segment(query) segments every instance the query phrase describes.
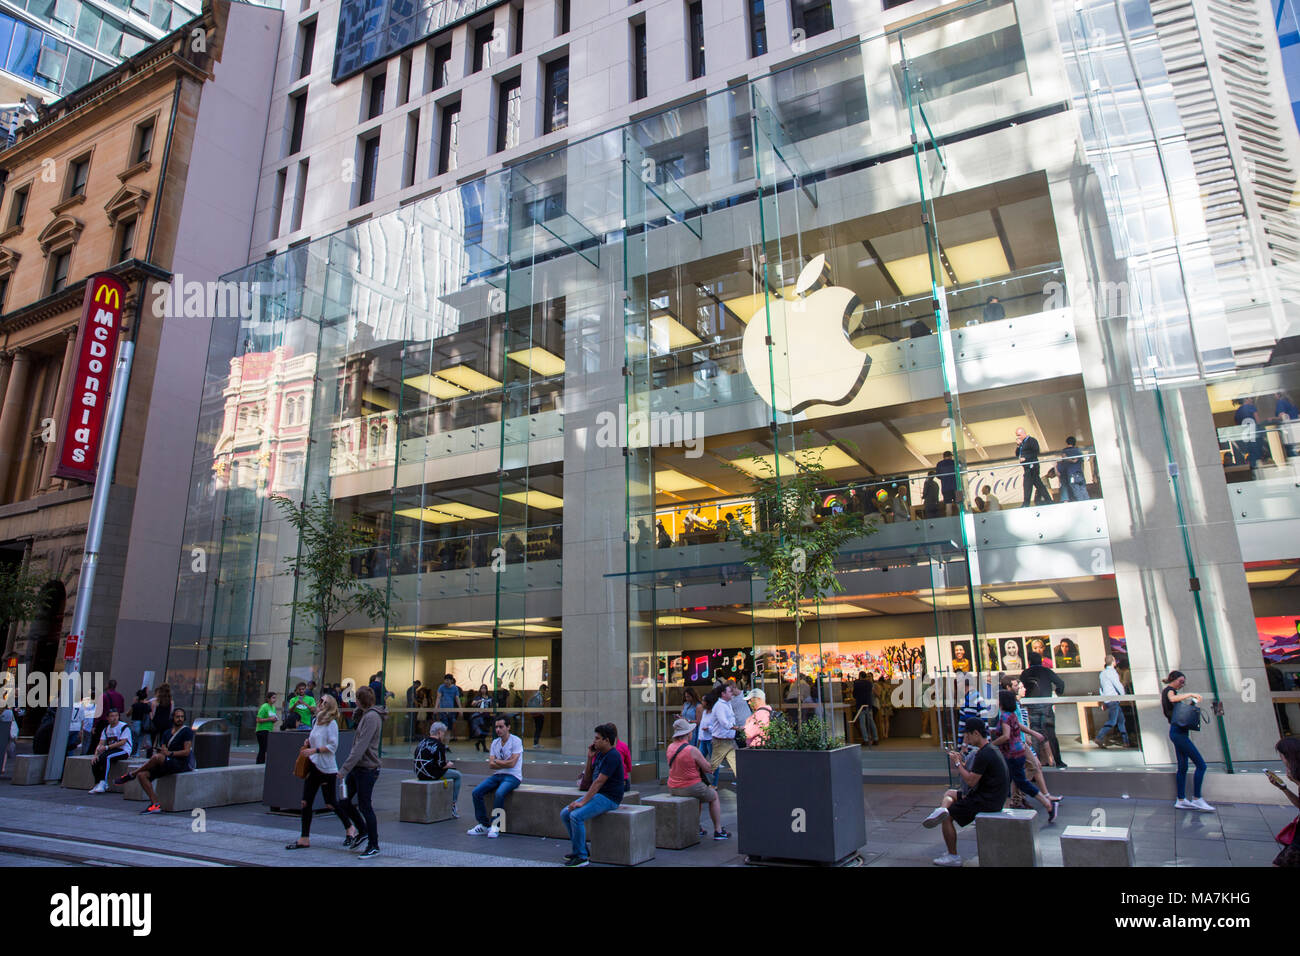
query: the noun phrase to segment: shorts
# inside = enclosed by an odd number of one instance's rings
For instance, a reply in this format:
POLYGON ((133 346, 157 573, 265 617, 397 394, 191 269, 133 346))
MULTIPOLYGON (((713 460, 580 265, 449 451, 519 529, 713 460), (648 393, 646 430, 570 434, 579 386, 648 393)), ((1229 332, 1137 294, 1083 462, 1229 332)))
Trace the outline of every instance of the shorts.
POLYGON ((963 794, 950 806, 949 813, 954 823, 960 827, 965 827, 973 823, 976 815, 980 813, 991 812, 999 812, 1002 808, 990 806, 982 801, 973 801, 963 794))
POLYGON ((694 798, 705 804, 709 803, 715 798, 716 790, 701 782, 689 787, 681 788, 670 788, 669 792, 671 796, 694 798))
POLYGON ((190 768, 187 760, 171 757, 167 757, 163 763, 151 769, 148 774, 151 781, 166 776, 187 772, 190 768))

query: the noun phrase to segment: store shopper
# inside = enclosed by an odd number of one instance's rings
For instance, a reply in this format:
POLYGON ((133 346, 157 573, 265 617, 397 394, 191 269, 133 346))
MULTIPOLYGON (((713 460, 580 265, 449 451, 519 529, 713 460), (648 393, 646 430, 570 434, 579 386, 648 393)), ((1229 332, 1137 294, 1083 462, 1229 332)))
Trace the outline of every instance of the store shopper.
MULTIPOLYGON (((695 728, 685 719, 677 719, 672 730, 672 740, 667 750, 669 792, 672 796, 694 798, 709 811, 713 826, 713 839, 718 840, 728 839, 731 835, 721 824, 720 802, 717 790, 705 783, 704 777, 712 771, 707 759, 688 741, 695 728)), ((708 835, 701 825, 700 836, 708 835)))
MULTIPOLYGON (((436 719, 446 725, 450 731, 454 729, 457 712, 461 705, 461 701, 459 689, 452 674, 446 673, 437 692, 437 706, 439 710, 436 719)), ((454 732, 450 737, 454 741, 454 732)), ((482 688, 486 692, 486 685, 482 688)))
MULTIPOLYGON (((1278 842, 1282 844, 1282 849, 1274 859, 1273 866, 1292 868, 1300 866, 1300 843, 1297 839, 1297 831, 1300 831, 1300 814, 1294 821, 1278 835, 1278 842)), ((1284 737, 1275 745, 1275 749, 1285 762, 1287 775, 1291 781, 1300 784, 1300 738, 1292 737, 1284 737)), ((1269 780, 1282 791, 1296 808, 1300 808, 1300 795, 1291 792, 1284 782, 1274 773, 1270 771, 1268 775, 1269 780)))
POLYGON ((767 704, 764 690, 755 688, 746 694, 745 698, 751 709, 751 713, 744 723, 744 732, 747 746, 759 746, 764 742, 773 712, 772 707, 767 704))
POLYGON ((618 742, 617 730, 613 724, 606 723, 596 726, 592 747, 597 755, 592 768, 592 779, 590 787, 584 795, 571 803, 561 811, 561 819, 570 837, 572 852, 565 857, 567 867, 580 867, 588 865, 589 857, 586 840, 586 821, 615 809, 620 805, 625 791, 624 764, 616 746, 618 742))
POLYGON ((968 789, 966 795, 950 789, 946 792, 940 804, 922 823, 929 829, 941 824, 947 852, 933 861, 938 866, 962 866, 962 859, 957 853, 956 826, 968 827, 979 813, 1001 811, 1009 795, 1010 777, 1007 765, 1000 751, 989 742, 987 725, 981 717, 969 717, 964 725, 963 742, 976 750, 968 768, 958 751, 948 751, 953 768, 968 789))
POLYGON ((1025 732, 1042 741, 1042 736, 1036 732, 1023 726, 1017 716, 1017 699, 1014 690, 1004 689, 999 692, 999 714, 993 744, 999 748, 1006 762, 1012 783, 1027 799, 1036 799, 1048 812, 1048 823, 1053 824, 1056 819, 1059 800, 1051 799, 1025 777, 1026 749, 1023 738, 1025 732))
POLYGON ((692 688, 686 687, 683 691, 683 704, 679 717, 696 727, 691 741, 692 745, 698 747, 699 741, 698 718, 701 704, 699 696, 692 688))
POLYGON ((141 813, 150 814, 163 812, 151 782, 164 776, 186 772, 194 769, 193 747, 193 732, 186 724, 187 715, 183 708, 175 708, 171 713, 172 725, 170 734, 161 741, 148 761, 141 767, 117 778, 116 783, 121 786, 131 779, 138 780, 148 799, 146 807, 141 813))
POLYGON ((1053 502, 1052 496, 1040 477, 1040 446, 1038 440, 1027 434, 1025 428, 1016 428, 1015 435, 1017 440, 1016 455, 1022 464, 1023 476, 1023 507, 1029 507, 1032 495, 1035 504, 1048 504, 1053 502))
POLYGON ((721 685, 706 695, 706 703, 713 698, 707 717, 712 741, 712 754, 709 759, 713 774, 712 784, 716 787, 722 763, 727 762, 730 766, 734 779, 738 781, 735 738, 736 734, 736 722, 730 703, 734 690, 730 685, 721 685))
POLYGON ((1105 666, 1100 673, 1100 691, 1103 697, 1102 704, 1107 713, 1107 719, 1093 742, 1100 748, 1105 748, 1107 739, 1112 730, 1117 730, 1121 737, 1125 747, 1130 746, 1125 719, 1120 704, 1117 700, 1109 700, 1103 699, 1109 695, 1122 696, 1125 692, 1116 667, 1116 658, 1109 654, 1105 658, 1105 666))
POLYGON ((1177 772, 1176 776, 1177 798, 1175 808, 1203 812, 1212 812, 1216 809, 1202 798, 1202 787, 1207 768, 1206 763, 1190 738, 1190 729, 1174 722, 1175 704, 1190 700, 1199 705, 1202 699, 1199 694, 1181 692, 1186 684, 1186 676, 1175 669, 1166 679, 1161 695, 1162 710, 1170 724, 1169 736, 1177 757, 1177 772), (1195 767, 1192 799, 1186 799, 1186 781, 1189 760, 1195 767))
MULTIPOLYGON (((1030 664, 1020 675, 1030 697, 1047 697, 1064 695, 1066 688, 1063 679, 1044 664, 1041 653, 1030 651, 1027 656, 1030 664)), ((1062 759, 1059 743, 1055 734, 1055 713, 1053 704, 1030 704, 1025 706, 1033 728, 1046 738, 1047 766, 1054 766, 1063 769, 1067 766, 1062 759)))
POLYGON ((422 781, 451 780, 453 788, 451 813, 453 818, 458 818, 458 801, 462 779, 462 774, 448 758, 446 746, 448 735, 448 728, 440 721, 435 721, 429 728, 428 735, 417 744, 414 753, 414 767, 417 779, 422 781))
POLYGON ((494 812, 503 808, 505 798, 522 783, 523 747, 521 739, 510 732, 509 717, 499 715, 494 722, 495 737, 490 747, 488 764, 493 773, 474 788, 471 795, 477 824, 468 831, 469 835, 485 835, 491 838, 498 838, 500 829, 496 822, 490 821, 485 804, 485 796, 492 792, 494 812))
POLYGON ((135 699, 130 708, 130 725, 132 733, 133 745, 132 757, 144 746, 144 736, 150 731, 151 719, 151 708, 147 701, 148 692, 145 687, 136 692, 135 699))
POLYGON ((879 741, 874 717, 875 705, 875 690, 871 676, 865 671, 860 671, 857 679, 852 686, 852 694, 857 711, 856 718, 861 735, 863 746, 871 746, 879 741))
MULTIPOLYGON (((358 714, 350 754, 338 774, 344 779, 347 797, 342 808, 357 830, 362 832, 368 844, 359 858, 372 858, 380 853, 376 818, 372 802, 373 791, 380 772, 379 748, 384 720, 388 714, 381 702, 377 703, 373 690, 367 686, 356 690, 358 714)), ((356 846, 360 841, 359 837, 351 845, 356 846)))
POLYGON ((345 828, 344 847, 352 847, 360 841, 362 835, 338 803, 337 789, 338 771, 336 756, 339 738, 339 710, 335 697, 324 695, 318 705, 310 732, 300 751, 309 761, 307 776, 303 780, 303 793, 300 806, 301 834, 297 841, 286 845, 287 851, 310 847, 310 830, 316 793, 320 792, 326 806, 336 814, 345 828))
POLYGON ((260 706, 256 716, 255 733, 258 744, 258 752, 255 764, 264 764, 266 760, 269 733, 274 730, 277 718, 275 704, 278 696, 274 691, 266 695, 264 703, 260 706))

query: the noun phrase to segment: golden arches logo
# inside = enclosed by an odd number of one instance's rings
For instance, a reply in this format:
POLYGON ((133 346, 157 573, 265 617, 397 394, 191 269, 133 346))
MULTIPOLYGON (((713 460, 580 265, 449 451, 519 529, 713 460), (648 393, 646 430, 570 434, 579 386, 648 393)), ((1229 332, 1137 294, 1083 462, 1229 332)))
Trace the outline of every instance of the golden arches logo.
POLYGON ((121 305, 121 296, 119 290, 105 283, 97 286, 94 296, 94 302, 101 302, 113 308, 120 309, 121 305))

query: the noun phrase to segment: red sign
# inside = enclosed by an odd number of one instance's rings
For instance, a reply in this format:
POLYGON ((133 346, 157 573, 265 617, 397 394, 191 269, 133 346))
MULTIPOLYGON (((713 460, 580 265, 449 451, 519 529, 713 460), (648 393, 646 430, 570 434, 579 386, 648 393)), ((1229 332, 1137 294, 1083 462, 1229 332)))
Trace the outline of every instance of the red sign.
POLYGON ((75 351, 76 360, 64 398, 63 415, 60 423, 57 462, 53 474, 59 477, 91 483, 96 479, 99 450, 114 367, 126 289, 123 283, 112 274, 98 273, 88 278, 75 351))
POLYGON ((65 661, 72 661, 76 660, 80 649, 80 636, 71 633, 66 636, 65 640, 64 657, 65 661))

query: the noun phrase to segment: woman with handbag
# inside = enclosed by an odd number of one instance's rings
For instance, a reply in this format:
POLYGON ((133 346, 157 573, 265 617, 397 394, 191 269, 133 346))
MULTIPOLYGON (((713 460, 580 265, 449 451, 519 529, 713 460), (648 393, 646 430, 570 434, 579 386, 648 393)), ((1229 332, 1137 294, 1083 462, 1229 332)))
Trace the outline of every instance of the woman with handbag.
POLYGON ((1177 770, 1176 781, 1178 798, 1174 808, 1202 812, 1214 812, 1215 808, 1201 797, 1202 787, 1207 765, 1190 738, 1190 731, 1199 729, 1201 695, 1193 693, 1181 693, 1186 684, 1186 677, 1182 672, 1175 670, 1166 679, 1161 696, 1162 710, 1170 724, 1169 736, 1177 756, 1177 770), (1186 781, 1189 760, 1195 767, 1192 799, 1186 799, 1186 781))
POLYGON ((303 794, 301 808, 301 836, 297 841, 286 845, 287 851, 310 847, 309 836, 316 794, 319 789, 327 807, 333 811, 344 824, 346 832, 345 847, 350 847, 359 842, 362 836, 337 804, 336 796, 338 769, 335 757, 339 739, 338 725, 339 715, 338 705, 335 698, 325 695, 317 706, 315 719, 308 737, 300 751, 294 769, 295 774, 303 779, 303 794))
MULTIPOLYGON (((1273 865, 1279 867, 1300 867, 1300 842, 1296 841, 1297 831, 1300 827, 1300 814, 1275 837, 1282 845, 1282 849, 1273 861, 1273 865)), ((1289 779, 1300 785, 1300 738, 1292 736, 1281 739, 1276 745, 1276 750, 1285 762, 1289 779)), ((1300 808, 1300 795, 1291 792, 1284 782, 1273 771, 1266 771, 1271 782, 1285 793, 1288 799, 1295 807, 1300 808)))

